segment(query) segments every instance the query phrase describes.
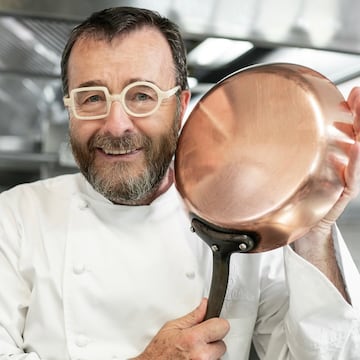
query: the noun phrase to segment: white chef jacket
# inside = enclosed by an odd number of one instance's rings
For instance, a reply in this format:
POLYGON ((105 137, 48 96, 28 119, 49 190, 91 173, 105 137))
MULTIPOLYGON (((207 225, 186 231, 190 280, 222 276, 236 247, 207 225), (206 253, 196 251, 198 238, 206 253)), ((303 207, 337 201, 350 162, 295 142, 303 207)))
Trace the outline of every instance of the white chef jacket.
MULTIPOLYGON (((128 206, 114 205, 92 189, 82 176, 78 174, 62 176, 16 187, 0 195, 0 359, 54 360, 79 359, 97 360, 124 359, 138 356, 165 322, 186 314, 198 305, 202 297, 208 295, 211 280, 212 254, 208 246, 189 229, 189 222, 174 186, 149 206, 128 206)), ((340 235, 336 231, 335 238, 338 259, 352 303, 351 307, 323 274, 287 247, 259 254, 232 254, 229 283, 221 316, 229 320, 232 329, 226 337, 227 352, 223 359, 247 360, 252 339, 261 358, 269 360, 298 359, 351 360, 360 359, 360 277, 340 235)))

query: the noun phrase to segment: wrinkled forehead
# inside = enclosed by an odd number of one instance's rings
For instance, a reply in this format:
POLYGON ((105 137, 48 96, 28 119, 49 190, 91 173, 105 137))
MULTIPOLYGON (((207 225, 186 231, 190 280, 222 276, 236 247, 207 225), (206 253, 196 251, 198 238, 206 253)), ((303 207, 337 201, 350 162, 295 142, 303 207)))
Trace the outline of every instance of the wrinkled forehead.
MULTIPOLYGON (((105 86, 107 82, 112 83, 116 81, 122 83, 126 82, 128 78, 151 81, 161 87, 167 88, 174 85, 176 75, 174 62, 169 44, 161 32, 156 29, 149 27, 130 32, 120 34, 111 38, 98 34, 94 35, 90 33, 82 35, 74 44, 69 60, 68 72, 69 84, 69 89, 76 87, 82 82, 102 79, 105 86)), ((116 87, 119 84, 112 84, 116 87)))

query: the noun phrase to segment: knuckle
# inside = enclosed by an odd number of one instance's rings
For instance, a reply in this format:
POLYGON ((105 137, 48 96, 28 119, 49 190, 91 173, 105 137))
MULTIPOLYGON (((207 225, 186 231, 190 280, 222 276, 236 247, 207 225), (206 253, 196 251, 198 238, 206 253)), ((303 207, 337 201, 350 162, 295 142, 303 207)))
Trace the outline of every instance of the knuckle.
POLYGON ((196 331, 190 330, 192 331, 186 331, 184 334, 184 338, 189 345, 190 346, 195 346, 200 343, 201 343, 201 340, 199 335, 196 331))
POLYGON ((228 320, 221 318, 220 317, 221 324, 224 329, 228 331, 230 330, 230 324, 228 320))
POLYGON ((209 320, 209 325, 212 326, 217 327, 218 329, 227 333, 230 329, 230 325, 229 321, 223 318, 214 318, 209 320))
POLYGON ((161 329, 163 330, 164 329, 173 328, 175 323, 175 322, 176 321, 173 320, 165 322, 161 329))

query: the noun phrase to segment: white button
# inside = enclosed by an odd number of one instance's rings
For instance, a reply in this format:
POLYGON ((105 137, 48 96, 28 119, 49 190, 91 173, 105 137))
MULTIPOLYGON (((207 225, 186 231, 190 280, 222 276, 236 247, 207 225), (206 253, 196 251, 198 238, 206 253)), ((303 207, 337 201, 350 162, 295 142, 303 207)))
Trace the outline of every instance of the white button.
POLYGON ((76 340, 76 345, 79 347, 84 347, 88 345, 90 341, 87 337, 83 335, 79 335, 76 340))
POLYGON ((82 200, 80 200, 78 204, 78 208, 81 210, 84 210, 88 208, 88 203, 86 201, 82 200))
POLYGON ((83 274, 85 271, 85 265, 83 264, 77 264, 73 266, 73 272, 78 275, 83 274))

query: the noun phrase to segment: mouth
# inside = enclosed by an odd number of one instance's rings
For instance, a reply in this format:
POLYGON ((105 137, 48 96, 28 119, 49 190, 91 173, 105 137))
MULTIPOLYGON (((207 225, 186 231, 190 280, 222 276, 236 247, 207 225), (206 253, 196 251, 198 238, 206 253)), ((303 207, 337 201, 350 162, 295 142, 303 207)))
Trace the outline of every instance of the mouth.
POLYGON ((111 162, 122 162, 120 161, 129 162, 138 161, 144 158, 150 143, 146 137, 135 134, 131 135, 124 135, 121 137, 116 137, 108 135, 97 135, 92 138, 89 144, 89 148, 94 152, 99 161, 111 162))
POLYGON ((104 156, 112 158, 112 157, 121 158, 130 158, 139 153, 140 151, 141 153, 141 148, 123 149, 114 149, 102 148, 98 147, 97 150, 99 152, 104 156))
POLYGON ((107 155, 126 155, 137 152, 140 149, 126 149, 128 150, 120 149, 99 149, 107 155))

